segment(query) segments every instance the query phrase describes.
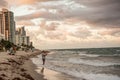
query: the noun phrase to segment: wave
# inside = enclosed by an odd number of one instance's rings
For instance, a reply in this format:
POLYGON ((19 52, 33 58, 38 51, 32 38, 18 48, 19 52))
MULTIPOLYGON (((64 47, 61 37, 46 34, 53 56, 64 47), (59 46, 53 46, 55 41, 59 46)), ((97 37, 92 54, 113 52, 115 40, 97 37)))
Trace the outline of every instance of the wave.
POLYGON ((117 75, 107 74, 96 74, 92 73, 78 72, 77 70, 73 69, 70 70, 62 67, 60 67, 53 65, 49 64, 49 63, 43 66, 41 63, 41 61, 34 59, 31 60, 38 66, 38 68, 39 70, 39 67, 43 67, 56 71, 64 73, 78 78, 81 80, 83 79, 86 80, 120 80, 120 77, 116 76, 117 75))
POLYGON ((116 57, 110 57, 114 55, 109 56, 109 55, 104 56, 103 54, 102 56, 99 54, 89 54, 85 52, 73 51, 61 51, 57 52, 58 51, 54 52, 50 53, 51 54, 47 56, 46 64, 43 66, 42 64, 41 55, 40 55, 36 58, 32 58, 33 63, 37 65, 37 67, 44 67, 52 70, 68 74, 75 77, 79 78, 80 80, 84 79, 85 80, 120 80, 119 74, 117 74, 117 73, 113 75, 113 71, 119 69, 118 67, 117 69, 113 66, 118 65, 120 65, 119 59, 119 55, 116 59, 116 57), (106 75, 104 71, 107 71, 108 72, 106 75), (99 57, 99 59, 96 58, 99 57), (98 72, 103 72, 101 73, 98 72), (105 57, 102 57, 103 56, 105 57), (105 70, 106 69, 108 70, 105 70))
POLYGON ((107 66, 116 65, 120 65, 120 63, 107 62, 96 60, 87 60, 81 59, 72 58, 68 59, 68 62, 76 64, 84 64, 94 66, 107 66))
POLYGON ((79 55, 81 56, 92 57, 99 57, 101 55, 93 54, 87 54, 84 52, 80 52, 79 55))

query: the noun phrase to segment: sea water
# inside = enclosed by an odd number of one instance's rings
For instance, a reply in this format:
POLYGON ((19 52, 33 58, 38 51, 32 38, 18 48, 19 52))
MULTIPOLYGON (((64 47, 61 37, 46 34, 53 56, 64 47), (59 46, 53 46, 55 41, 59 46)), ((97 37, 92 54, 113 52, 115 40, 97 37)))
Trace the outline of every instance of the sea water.
MULTIPOLYGON (((103 49, 76 49, 60 50, 51 50, 51 52, 47 55, 46 60, 46 65, 45 63, 44 67, 55 71, 61 72, 75 77, 77 78, 73 80, 79 79, 80 80, 84 79, 85 80, 120 80, 120 49, 118 48, 112 48, 108 49, 107 48, 103 49)), ((34 63, 39 67, 43 67, 42 62, 41 55, 40 55, 36 58, 32 58, 33 63, 34 63)))

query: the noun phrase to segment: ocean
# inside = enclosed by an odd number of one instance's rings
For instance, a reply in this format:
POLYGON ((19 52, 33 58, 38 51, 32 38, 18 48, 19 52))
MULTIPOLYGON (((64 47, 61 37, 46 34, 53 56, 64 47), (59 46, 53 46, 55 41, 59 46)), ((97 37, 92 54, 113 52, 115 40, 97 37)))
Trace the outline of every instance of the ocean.
MULTIPOLYGON (((38 67, 45 67, 46 68, 55 71, 63 73, 74 77, 75 78, 70 80, 119 80, 120 80, 120 48, 93 48, 89 49, 62 49, 50 50, 50 53, 47 55, 46 60, 46 64, 43 66, 42 63, 41 55, 37 55, 39 56, 35 58, 32 58, 33 63, 36 65, 37 65, 38 69, 41 69, 38 67)), ((67 79, 69 80, 71 79, 67 79)))

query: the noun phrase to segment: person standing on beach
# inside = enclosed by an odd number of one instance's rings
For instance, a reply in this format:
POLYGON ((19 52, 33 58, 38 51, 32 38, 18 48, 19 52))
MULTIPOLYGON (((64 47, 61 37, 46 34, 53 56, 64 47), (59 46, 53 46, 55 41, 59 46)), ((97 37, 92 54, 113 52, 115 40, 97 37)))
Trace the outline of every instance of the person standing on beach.
POLYGON ((12 55, 13 51, 13 47, 11 47, 9 51, 9 55, 12 55))
POLYGON ((14 55, 16 52, 16 46, 13 46, 14 55))
POLYGON ((45 64, 46 56, 47 56, 47 52, 43 51, 42 52, 42 58, 43 66, 45 64))

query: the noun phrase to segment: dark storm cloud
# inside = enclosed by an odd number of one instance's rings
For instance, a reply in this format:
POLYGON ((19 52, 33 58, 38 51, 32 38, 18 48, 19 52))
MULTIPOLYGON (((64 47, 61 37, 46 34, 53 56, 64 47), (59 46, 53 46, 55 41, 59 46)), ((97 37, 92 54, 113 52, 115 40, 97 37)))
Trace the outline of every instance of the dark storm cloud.
POLYGON ((0 8, 5 7, 7 7, 8 3, 4 0, 0 0, 0 8))
POLYGON ((79 0, 75 0, 75 2, 83 5, 87 6, 88 9, 89 7, 89 9, 81 13, 82 12, 79 12, 80 16, 79 14, 79 18, 84 20, 88 22, 89 23, 99 26, 104 27, 104 26, 109 27, 120 27, 120 23, 119 25, 120 21, 120 0, 90 0, 92 1, 86 0, 83 1, 79 0), (83 13, 85 14, 82 14, 83 13))

